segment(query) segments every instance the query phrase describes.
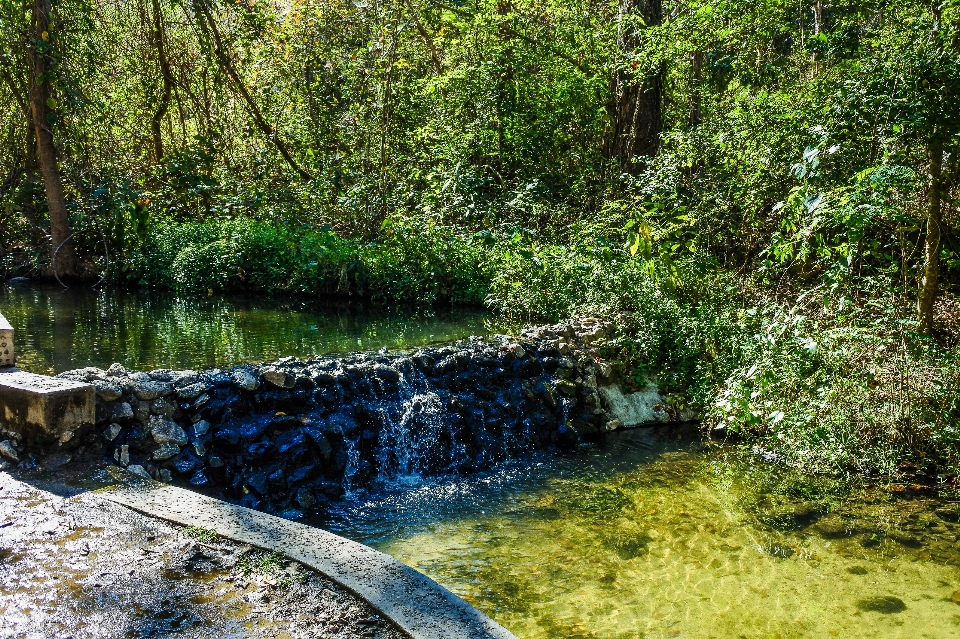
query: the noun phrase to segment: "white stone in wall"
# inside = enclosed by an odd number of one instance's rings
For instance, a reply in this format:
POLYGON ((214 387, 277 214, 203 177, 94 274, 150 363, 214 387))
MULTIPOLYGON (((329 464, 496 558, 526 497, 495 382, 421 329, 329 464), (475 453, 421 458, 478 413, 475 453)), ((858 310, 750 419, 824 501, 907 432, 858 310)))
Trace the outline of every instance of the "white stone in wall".
POLYGON ((0 367, 11 367, 15 365, 14 334, 14 329, 4 317, 0 313, 0 367))
POLYGON ((608 408, 608 412, 614 416, 624 428, 634 428, 642 425, 662 423, 670 421, 669 415, 663 410, 664 400, 655 382, 649 382, 645 388, 640 391, 631 393, 624 393, 619 386, 615 384, 602 386, 599 390, 608 408))

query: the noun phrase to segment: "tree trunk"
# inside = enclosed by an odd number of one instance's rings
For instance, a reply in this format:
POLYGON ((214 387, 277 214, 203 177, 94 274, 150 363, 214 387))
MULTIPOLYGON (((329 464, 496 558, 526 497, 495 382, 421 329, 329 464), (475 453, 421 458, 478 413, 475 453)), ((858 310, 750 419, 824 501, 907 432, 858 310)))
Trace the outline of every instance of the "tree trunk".
POLYGON ((72 276, 76 274, 76 255, 70 240, 71 232, 64 193, 51 126, 56 117, 51 108, 51 95, 48 72, 47 55, 50 48, 50 26, 51 0, 33 0, 32 11, 35 41, 30 51, 31 67, 31 81, 29 100, 39 161, 44 183, 50 222, 51 252, 50 271, 52 275, 72 276))
POLYGON ((296 162, 287 146, 270 123, 266 119, 243 82, 233 64, 226 50, 217 25, 208 7, 201 1, 194 3, 197 10, 197 21, 200 28, 208 40, 212 41, 215 56, 234 85, 241 97, 254 121, 255 125, 259 128, 268 141, 272 142, 284 160, 300 177, 304 181, 313 181, 313 176, 296 162))
POLYGON ((157 52, 162 84, 160 100, 152 119, 151 126, 154 150, 153 149, 154 162, 159 163, 164 158, 164 152, 162 136, 162 122, 168 110, 173 87, 173 79, 168 59, 166 53, 166 47, 162 13, 159 0, 152 0, 152 16, 155 44, 157 52))
MULTIPOLYGON (((613 94, 609 109, 612 128, 606 145, 607 156, 618 159, 622 170, 631 173, 635 166, 633 161, 635 157, 655 155, 659 148, 662 128, 661 109, 664 75, 662 69, 642 79, 637 79, 631 69, 619 69, 612 80, 613 94)), ((647 27, 660 24, 662 17, 661 0, 620 0, 619 14, 621 22, 629 15, 639 15, 647 27)), ((634 52, 639 42, 632 24, 621 28, 619 43, 622 53, 627 54, 634 52)))
POLYGON ((925 263, 922 283, 918 299, 918 312, 921 334, 932 335, 934 328, 934 304, 938 291, 938 282, 940 270, 939 257, 941 231, 942 197, 943 193, 942 176, 943 152, 942 143, 935 132, 929 146, 929 162, 930 184, 928 197, 927 228, 924 244, 925 263))
POLYGON ((692 85, 691 96, 690 127, 698 127, 702 122, 702 109, 703 73, 704 55, 702 51, 695 51, 692 56, 691 65, 692 85))

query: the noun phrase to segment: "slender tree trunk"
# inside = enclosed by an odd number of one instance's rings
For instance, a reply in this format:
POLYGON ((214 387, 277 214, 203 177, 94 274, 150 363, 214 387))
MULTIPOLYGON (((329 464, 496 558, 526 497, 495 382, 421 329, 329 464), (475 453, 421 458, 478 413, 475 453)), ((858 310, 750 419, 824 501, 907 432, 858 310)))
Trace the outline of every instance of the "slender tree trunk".
POLYGON ((704 55, 702 51, 695 51, 692 56, 691 65, 692 77, 691 104, 690 119, 689 123, 692 128, 698 126, 702 123, 703 73, 704 55))
MULTIPOLYGON (((608 109, 612 128, 606 144, 607 157, 617 158, 623 171, 632 172, 635 157, 655 155, 659 150, 662 121, 661 107, 664 75, 662 69, 640 80, 629 70, 620 68, 612 79, 613 97, 608 109)), ((662 19, 662 0, 620 0, 619 14, 622 22, 627 15, 639 15, 647 27, 658 25, 662 19)), ((628 22, 627 27, 621 27, 620 46, 622 53, 628 54, 636 50, 638 41, 634 27, 628 22)))
POLYGON ((152 118, 151 126, 154 150, 154 162, 160 163, 164 156, 164 152, 162 136, 162 122, 168 110, 173 88, 173 79, 167 55, 162 13, 159 0, 152 0, 152 16, 155 44, 157 51, 162 84, 160 101, 152 118))
POLYGON ((939 257, 941 230, 942 199, 943 193, 942 183, 943 151, 942 143, 935 132, 928 149, 929 157, 930 186, 928 196, 927 229, 924 244, 925 265, 918 301, 918 311, 921 333, 928 335, 932 334, 934 329, 934 303, 937 297, 940 268, 939 257))
POLYGON ((76 255, 70 239, 71 232, 64 191, 51 126, 56 116, 51 109, 51 93, 48 74, 47 53, 50 47, 51 36, 50 31, 51 0, 33 0, 32 15, 35 41, 30 50, 31 70, 31 81, 29 100, 39 161, 44 183, 50 222, 51 252, 50 272, 54 275, 72 276, 76 274, 76 255))
POLYGON ((273 127, 266 119, 237 72, 224 46, 223 41, 216 23, 207 6, 203 0, 193 3, 197 10, 197 19, 201 30, 212 42, 215 56, 232 82, 246 105, 256 125, 267 139, 272 143, 289 166, 305 181, 312 181, 313 176, 296 162, 287 146, 273 127))

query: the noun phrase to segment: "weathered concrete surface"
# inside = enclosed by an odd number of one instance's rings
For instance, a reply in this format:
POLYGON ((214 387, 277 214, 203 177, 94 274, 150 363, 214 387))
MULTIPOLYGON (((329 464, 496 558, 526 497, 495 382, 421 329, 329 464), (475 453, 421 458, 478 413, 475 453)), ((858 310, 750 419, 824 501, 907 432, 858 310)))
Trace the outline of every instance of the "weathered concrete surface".
POLYGON ((93 385, 29 373, 12 368, 0 369, 0 426, 5 431, 10 432, 29 446, 44 446, 58 442, 64 444, 71 441, 79 429, 95 423, 95 391, 93 385))
POLYGON ((11 367, 15 365, 14 330, 7 320, 0 313, 0 368, 5 367, 11 367))
POLYGON ((102 493, 105 498, 167 521, 210 529, 225 537, 281 553, 318 571, 359 596, 415 639, 516 639, 512 634, 461 599, 424 575, 385 554, 325 531, 260 512, 233 505, 179 488, 131 478, 128 483, 102 493))
POLYGON ((132 637, 160 637, 186 639, 241 637, 248 639, 406 639, 406 635, 368 605, 313 570, 246 545, 170 524, 107 500, 89 489, 113 480, 93 468, 82 466, 49 472, 12 475, 0 471, 0 638, 126 639, 132 637))

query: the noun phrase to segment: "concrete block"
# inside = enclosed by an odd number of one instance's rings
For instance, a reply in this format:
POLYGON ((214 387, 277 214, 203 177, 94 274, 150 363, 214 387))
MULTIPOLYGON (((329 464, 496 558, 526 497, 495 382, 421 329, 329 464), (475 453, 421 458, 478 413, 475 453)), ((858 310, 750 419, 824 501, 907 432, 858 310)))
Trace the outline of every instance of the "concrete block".
POLYGON ((20 435, 27 446, 42 446, 58 442, 65 443, 71 440, 78 429, 95 421, 95 388, 91 385, 74 381, 29 373, 12 368, 0 369, 0 426, 20 435))
POLYGON ((7 320, 0 313, 0 368, 5 367, 10 367, 15 366, 14 330, 7 320))

